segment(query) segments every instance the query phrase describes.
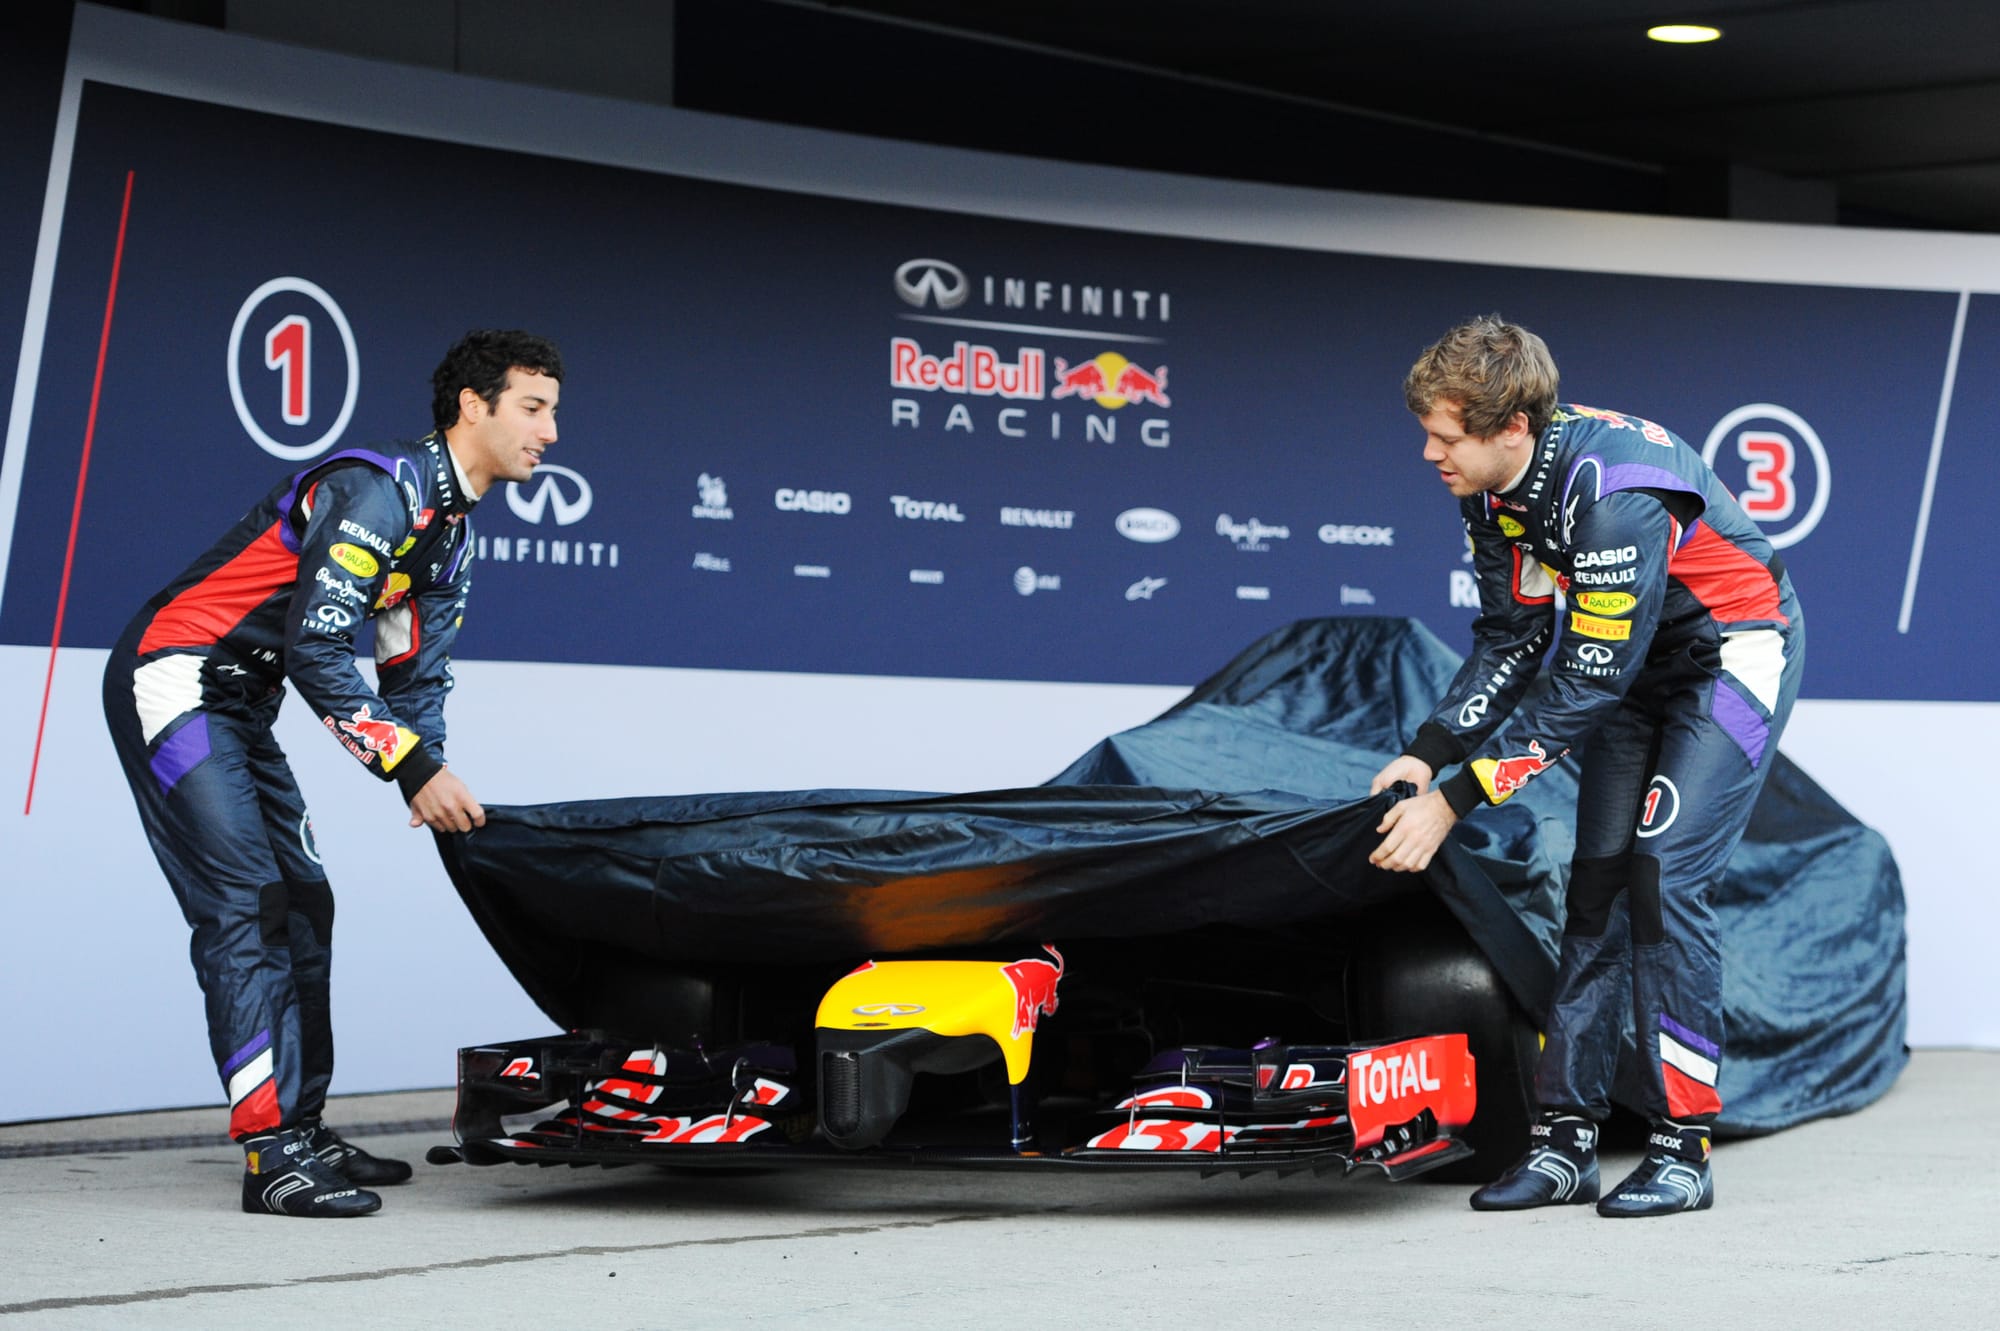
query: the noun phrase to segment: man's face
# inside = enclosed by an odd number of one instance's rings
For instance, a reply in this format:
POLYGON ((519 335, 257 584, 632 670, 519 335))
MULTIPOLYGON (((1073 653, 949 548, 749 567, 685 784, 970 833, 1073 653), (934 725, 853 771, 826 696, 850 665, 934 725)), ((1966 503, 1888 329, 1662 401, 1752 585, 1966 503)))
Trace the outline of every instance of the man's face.
POLYGON ((1418 419, 1427 436, 1422 457, 1436 468, 1441 479, 1453 496, 1467 497, 1506 486, 1521 471, 1532 443, 1525 413, 1516 412, 1505 429, 1491 436, 1482 437, 1466 434, 1459 403, 1446 399, 1438 401, 1431 412, 1418 419))
POLYGON ((528 481, 544 450, 558 438, 555 418, 560 392, 560 382, 545 375, 516 367, 511 370, 496 405, 490 407, 469 388, 460 392, 461 421, 466 425, 474 461, 467 472, 485 485, 501 482, 528 481))

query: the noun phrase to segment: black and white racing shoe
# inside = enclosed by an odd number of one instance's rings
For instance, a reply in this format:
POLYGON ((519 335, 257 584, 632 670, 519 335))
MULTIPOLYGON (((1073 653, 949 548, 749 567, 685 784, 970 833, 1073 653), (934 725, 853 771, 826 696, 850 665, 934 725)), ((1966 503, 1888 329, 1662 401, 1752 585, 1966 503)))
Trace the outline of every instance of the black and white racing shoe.
POLYGON ((1648 1131, 1648 1152, 1637 1168, 1596 1204, 1599 1215, 1612 1218, 1646 1217, 1707 1209, 1713 1205, 1714 1187, 1709 1157, 1710 1142, 1708 1128, 1659 1121, 1648 1131))
POLYGON ((1595 1151, 1598 1129, 1595 1123, 1580 1116, 1545 1112, 1531 1130, 1531 1146, 1528 1152, 1498 1179, 1475 1191, 1469 1201, 1473 1209, 1484 1211, 1517 1210, 1553 1205, 1582 1204, 1597 1200, 1600 1191, 1599 1174, 1595 1151))
POLYGON ((249 1137, 242 1142, 246 1151, 246 1168, 242 1189, 242 1209, 247 1213, 313 1218, 340 1218, 371 1214, 381 1208, 379 1195, 355 1186, 313 1151, 310 1132, 295 1127, 249 1137))
POLYGON ((301 1129, 308 1133, 315 1154, 353 1184, 371 1187, 398 1184, 409 1180, 413 1173, 412 1167, 403 1161, 378 1157, 344 1140, 336 1131, 316 1119, 301 1123, 301 1129))

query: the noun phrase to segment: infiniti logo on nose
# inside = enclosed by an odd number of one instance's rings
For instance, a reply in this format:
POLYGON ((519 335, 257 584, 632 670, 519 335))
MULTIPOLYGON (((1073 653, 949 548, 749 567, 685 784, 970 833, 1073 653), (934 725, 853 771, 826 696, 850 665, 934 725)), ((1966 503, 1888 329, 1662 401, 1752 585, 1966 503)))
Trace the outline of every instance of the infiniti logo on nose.
POLYGON ((954 265, 940 259, 920 258, 907 261, 898 267, 895 274, 895 288, 900 298, 910 305, 921 307, 930 302, 940 309, 952 309, 964 304, 970 293, 969 283, 963 271, 954 265))
POLYGON ((872 1016, 910 1016, 925 1011, 924 1005, 888 1002, 866 1004, 854 1007, 852 1011, 855 1015, 872 1016))

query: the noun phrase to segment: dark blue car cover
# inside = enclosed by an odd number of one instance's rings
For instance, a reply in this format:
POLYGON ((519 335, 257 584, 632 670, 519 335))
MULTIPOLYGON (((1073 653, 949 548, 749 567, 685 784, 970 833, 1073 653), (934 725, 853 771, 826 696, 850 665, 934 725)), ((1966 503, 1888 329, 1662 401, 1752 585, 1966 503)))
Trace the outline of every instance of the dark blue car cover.
MULTIPOLYGON (((1526 1013, 1545 1016, 1554 973, 1575 796, 1574 768, 1565 762, 1503 805, 1474 811, 1424 876, 1385 874, 1365 862, 1391 794, 1368 797, 1369 779, 1426 717, 1459 665, 1459 657, 1414 620, 1339 618, 1301 621, 1262 638, 1155 721, 1105 739, 1042 787, 953 795, 867 790, 691 795, 490 807, 484 829, 438 841, 452 879, 496 951, 542 1010, 565 1028, 619 1028, 621 989, 603 982, 608 955, 657 970, 822 963, 1045 939, 1134 938, 1226 925, 1271 929, 1380 909, 1408 893, 1434 893, 1467 929, 1526 1013)), ((1885 1092, 1906 1061, 1902 891, 1888 847, 1780 755, 1720 894, 1729 1056, 1723 1067, 1721 1131, 1753 1134, 1860 1107, 1885 1092)))

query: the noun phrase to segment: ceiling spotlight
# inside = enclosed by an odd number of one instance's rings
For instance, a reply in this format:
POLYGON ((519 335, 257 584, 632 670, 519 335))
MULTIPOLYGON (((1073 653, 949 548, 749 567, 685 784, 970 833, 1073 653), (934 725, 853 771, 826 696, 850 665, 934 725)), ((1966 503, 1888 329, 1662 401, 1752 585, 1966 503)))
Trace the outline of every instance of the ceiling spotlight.
POLYGON ((1687 24, 1668 24, 1650 27, 1646 34, 1650 40, 1674 44, 1696 44, 1718 40, 1722 34, 1720 29, 1711 26, 1687 24))

